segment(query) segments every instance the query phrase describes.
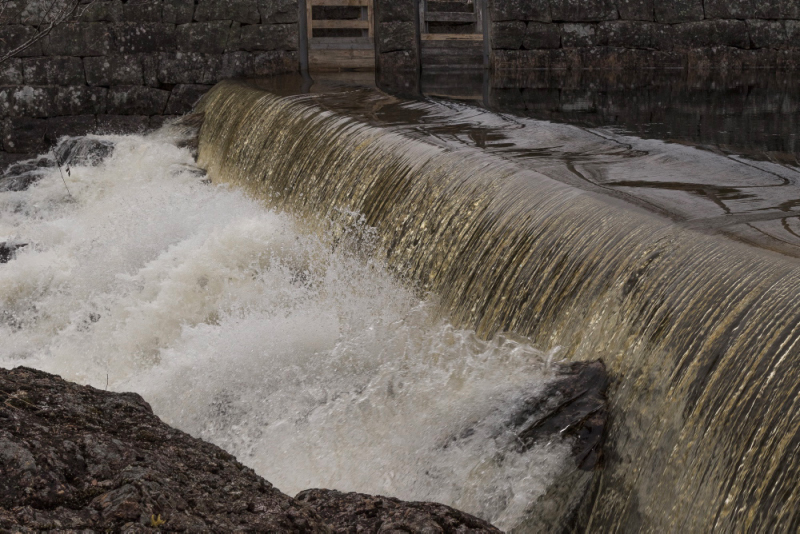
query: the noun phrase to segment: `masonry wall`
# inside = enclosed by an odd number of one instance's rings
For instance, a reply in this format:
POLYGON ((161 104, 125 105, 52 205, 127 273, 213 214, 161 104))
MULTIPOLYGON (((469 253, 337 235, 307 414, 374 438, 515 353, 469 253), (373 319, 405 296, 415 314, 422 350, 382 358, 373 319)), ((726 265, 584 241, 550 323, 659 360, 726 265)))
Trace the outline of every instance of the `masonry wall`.
MULTIPOLYGON (((185 113, 208 88, 221 79, 244 76, 261 76, 298 71, 298 6, 295 0, 97 0, 78 21, 58 27, 46 38, 25 51, 22 56, 0 65, 0 126, 2 134, 0 166, 24 155, 44 150, 62 134, 78 135, 91 131, 133 131, 160 125, 168 117, 185 113)), ((14 48, 35 31, 32 26, 37 20, 34 0, 16 0, 0 19, 0 55, 14 48)))
POLYGON ((800 0, 490 0, 491 40, 495 69, 567 68, 657 68, 740 69, 762 67, 794 69, 800 67, 800 0))

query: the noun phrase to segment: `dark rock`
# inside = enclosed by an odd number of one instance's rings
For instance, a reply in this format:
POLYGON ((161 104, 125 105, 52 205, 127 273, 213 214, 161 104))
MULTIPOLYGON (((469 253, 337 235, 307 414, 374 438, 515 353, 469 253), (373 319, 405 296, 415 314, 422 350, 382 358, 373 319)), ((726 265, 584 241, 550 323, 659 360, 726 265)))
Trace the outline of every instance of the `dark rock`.
POLYGON ((652 21, 655 19, 654 6, 654 0, 618 0, 618 7, 620 18, 624 20, 633 20, 652 21))
POLYGON ((150 130, 150 120, 148 116, 144 115, 99 115, 97 118, 97 132, 107 134, 118 134, 141 133, 150 130))
POLYGON ((162 22, 162 4, 161 0, 156 1, 152 0, 126 0, 123 6, 123 20, 126 22, 162 22))
POLYGON ((177 431, 160 421, 141 397, 132 393, 111 393, 73 384, 43 372, 21 367, 11 370, 0 369, 0 468, 4 476, 0 480, 0 529, 21 532, 57 528, 139 532, 180 531, 307 533, 454 533, 472 534, 501 532, 486 522, 439 503, 403 502, 396 499, 320 489, 303 491, 294 499, 282 493, 222 449, 177 431))
POLYGON ((261 21, 261 17, 258 6, 257 0, 200 0, 195 10, 194 20, 199 22, 216 21, 235 21, 247 24, 257 24, 261 21))
MULTIPOLYGON (((6 263, 14 259, 16 250, 26 247, 29 244, 25 243, 0 242, 0 264, 6 263)), ((2 191, 5 180, 0 178, 0 189, 2 191)))
POLYGON ((253 54, 246 52, 230 52, 222 55, 222 62, 219 74, 221 79, 253 76, 255 72, 255 67, 253 54))
POLYGON ((167 84, 212 84, 218 82, 221 66, 221 59, 219 55, 209 55, 194 53, 179 53, 167 54, 159 54, 158 67, 158 81, 167 84))
MULTIPOLYGON (((704 6, 705 18, 710 19, 738 19, 757 18, 753 0, 704 0, 704 6)), ((764 2, 769 0, 757 0, 756 3, 764 2)), ((777 15, 778 10, 776 5, 775 15, 777 15)))
POLYGON ((786 24, 782 21, 752 20, 747 20, 747 30, 752 44, 754 48, 770 48, 779 49, 792 42, 788 40, 786 29, 786 24))
POLYGON ((492 47, 496 49, 505 49, 516 50, 521 48, 526 31, 526 24, 521 21, 511 21, 507 22, 493 22, 491 26, 492 43, 492 47))
POLYGON ((550 3, 533 0, 492 0, 489 5, 489 9, 491 14, 491 20, 496 22, 503 21, 512 21, 516 20, 527 21, 550 22, 552 19, 551 14, 550 3))
POLYGON ((377 4, 378 14, 378 22, 413 22, 415 19, 415 14, 416 6, 414 2, 409 0, 396 0, 391 2, 382 2, 377 4))
POLYGON ((142 63, 139 56, 131 55, 120 55, 114 54, 101 57, 92 57, 83 59, 86 81, 89 85, 101 86, 122 85, 141 85, 143 81, 143 72, 142 63))
POLYGON ((113 40, 109 25, 101 22, 75 22, 61 25, 53 29, 48 36, 43 39, 43 54, 51 56, 76 56, 80 57, 105 55, 111 49, 113 40))
MULTIPOLYGON (((0 56, 4 55, 20 46, 31 38, 36 34, 36 30, 30 26, 18 25, 7 25, 3 27, 3 37, 0 41, 0 56)), ((42 55, 42 41, 36 41, 29 47, 22 50, 17 57, 34 57, 42 55)))
POLYGON ((719 46, 723 46, 739 48, 749 48, 750 40, 745 22, 737 20, 711 20, 707 21, 692 22, 673 25, 667 29, 663 29, 663 35, 661 47, 667 49, 671 46, 677 48, 701 48, 719 46))
POLYGON ((257 76, 266 76, 276 74, 295 72, 299 72, 299 60, 296 52, 289 52, 275 51, 273 52, 263 52, 253 54, 254 68, 254 74, 257 76))
POLYGON ((575 362, 561 367, 558 372, 559 377, 549 385, 541 395, 525 400, 516 414, 507 424, 518 436, 520 449, 529 449, 534 443, 550 440, 554 436, 570 437, 574 439, 572 449, 576 464, 581 470, 592 470, 601 462, 603 438, 608 415, 606 393, 609 381, 605 366, 601 360, 587 362, 575 362))
POLYGON ((11 59, 0 65, 0 86, 5 85, 23 85, 22 61, 19 59, 11 59))
POLYGON ((378 35, 378 48, 381 53, 403 50, 410 50, 415 48, 416 38, 414 23, 410 22, 389 22, 387 23, 380 23, 378 35))
POLYGON ((572 24, 568 23, 561 26, 561 42, 563 47, 582 47, 595 46, 597 43, 597 25, 593 24, 572 24))
POLYGON ((664 23, 674 23, 703 20, 704 14, 702 0, 669 0, 671 1, 654 2, 656 21, 664 23))
POLYGON ((613 0, 551 0, 550 5, 551 15, 553 21, 575 22, 592 22, 612 20, 618 19, 618 12, 613 0))
POLYGON ((343 493, 335 490, 313 489, 300 492, 295 499, 307 505, 332 527, 336 534, 365 533, 473 534, 486 533, 499 533, 502 532, 486 522, 442 504, 421 502, 403 502, 393 498, 374 496, 357 493, 343 493))
MULTIPOLYGON (((225 21, 220 21, 204 22, 185 24, 177 27, 177 50, 183 52, 188 52, 214 54, 220 54, 227 50, 228 43, 231 36, 232 21, 229 20, 225 21)), ((236 29, 240 29, 237 24, 236 29)))
POLYGON ((74 57, 46 57, 42 58, 27 58, 22 61, 22 65, 24 77, 24 83, 28 85, 77 85, 86 83, 86 79, 84 74, 83 63, 80 58, 74 57))
MULTIPOLYGON (((17 162, 9 166, 4 173, 0 175, 0 192, 15 191, 24 191, 44 177, 44 169, 52 167, 56 165, 55 160, 49 156, 41 156, 37 158, 32 158, 17 162)), ((5 247, 5 253, 0 250, 0 254, 6 257, 5 261, 0 261, 1 264, 13 259, 13 252, 18 248, 26 246, 28 244, 15 244, 11 242, 0 244, 0 249, 5 247)))
POLYGON ((659 35, 660 25, 651 22, 629 21, 613 21, 598 24, 597 29, 597 44, 601 46, 607 46, 631 48, 654 49, 658 47, 660 40, 659 35))
POLYGON ((561 47, 561 32, 558 25, 533 22, 528 22, 523 40, 523 44, 524 48, 529 50, 536 49, 553 49, 561 47))
POLYGON ((241 28, 241 37, 240 46, 243 50, 252 52, 257 51, 286 50, 297 50, 298 42, 298 24, 263 24, 246 26, 241 28))
POLYGON ((258 3, 262 24, 270 23, 271 24, 277 24, 298 23, 298 5, 297 0, 259 0, 258 3))
POLYGON ((113 142, 106 140, 95 139, 86 137, 73 137, 63 139, 54 149, 53 153, 58 163, 63 166, 96 166, 113 153, 115 147, 113 142))
POLYGON ((194 0, 163 0, 162 19, 163 22, 179 25, 188 23, 193 21, 195 5, 194 0))
POLYGON ((176 86, 171 93, 164 113, 172 115, 178 115, 191 111, 197 102, 212 86, 210 85, 182 84, 176 86))
POLYGON ((123 17, 123 5, 121 0, 97 0, 87 6, 79 20, 83 22, 121 22, 123 17))
POLYGON ((128 22, 110 25, 113 29, 115 50, 121 54, 162 52, 176 49, 176 34, 175 25, 168 23, 133 23, 128 22))
POLYGON ((37 153, 46 149, 46 141, 47 123, 45 119, 24 117, 21 117, 10 120, 3 121, 3 147, 6 152, 15 153, 37 153))
POLYGON ((47 119, 47 128, 45 140, 48 144, 55 144, 61 137, 68 136, 74 137, 86 135, 95 131, 97 124, 96 115, 79 115, 75 116, 53 117, 47 119))
POLYGON ((57 87, 54 100, 55 112, 50 114, 52 116, 67 116, 105 113, 106 105, 107 89, 100 87, 76 86, 57 87))
POLYGON ((37 529, 56 524, 75 529, 113 530, 134 529, 140 532, 154 532, 158 530, 235 531, 245 525, 248 530, 266 532, 330 532, 329 526, 306 505, 284 495, 221 449, 168 427, 154 416, 148 404, 135 394, 114 394, 72 384, 48 374, 24 368, 9 371, 0 369, 0 461, 4 475, 0 480, 0 529, 37 529))

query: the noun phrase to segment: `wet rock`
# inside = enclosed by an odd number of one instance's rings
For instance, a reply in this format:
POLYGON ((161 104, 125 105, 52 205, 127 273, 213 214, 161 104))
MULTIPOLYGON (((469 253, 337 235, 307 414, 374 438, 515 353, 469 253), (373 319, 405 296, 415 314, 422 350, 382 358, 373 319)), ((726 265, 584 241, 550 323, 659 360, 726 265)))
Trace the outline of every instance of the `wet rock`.
POLYGON ((72 383, 40 371, 21 367, 11 370, 0 369, 0 493, 0 531, 31 532, 40 530, 89 529, 94 531, 135 532, 184 531, 205 532, 346 533, 494 533, 499 531, 484 521, 444 505, 433 503, 403 502, 396 499, 320 489, 306 490, 292 500, 223 450, 167 426, 154 415, 149 405, 136 394, 106 392, 72 383))
POLYGON ((0 242, 0 264, 6 263, 13 259, 15 255, 16 250, 27 246, 29 244, 25 243, 0 242))
POLYGON ((60 165, 70 165, 93 166, 99 165, 102 161, 113 153, 114 147, 114 143, 110 141, 83 137, 77 138, 65 138, 54 150, 55 155, 60 165))
POLYGON ((0 370, 0 469, 0 529, 19 531, 55 528, 118 530, 133 529, 140 532, 185 530, 225 532, 244 529, 265 532, 331 532, 324 521, 309 507, 284 495, 221 449, 168 427, 154 416, 148 404, 135 394, 114 394, 72 384, 52 375, 24 368, 0 370))
POLYGON ((587 362, 575 362, 561 366, 558 372, 558 378, 549 385, 542 394, 525 400, 508 425, 518 436, 519 448, 523 450, 529 449, 534 443, 551 440, 555 435, 573 439, 572 452, 577 466, 583 470, 591 470, 598 466, 602 457, 602 444, 608 415, 606 393, 609 381, 605 366, 601 360, 587 362))
POLYGON ((354 493, 343 493, 335 490, 313 489, 300 492, 295 498, 299 501, 305 503, 330 525, 336 534, 369 533, 471 534, 502 532, 489 523, 442 504, 423 502, 405 502, 392 498, 354 493))
MULTIPOLYGON (((6 170, 0 177, 0 192, 19 191, 24 191, 45 176, 44 169, 55 166, 55 160, 46 156, 20 161, 9 166, 6 170)), ((5 245, 9 246, 7 242, 5 245)))

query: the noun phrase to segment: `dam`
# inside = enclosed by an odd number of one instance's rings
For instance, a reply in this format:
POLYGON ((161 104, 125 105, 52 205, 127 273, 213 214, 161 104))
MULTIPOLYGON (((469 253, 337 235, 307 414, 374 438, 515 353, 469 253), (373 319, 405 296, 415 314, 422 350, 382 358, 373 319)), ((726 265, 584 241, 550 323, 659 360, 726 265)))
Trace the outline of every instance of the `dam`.
MULTIPOLYGON (((552 2, 541 12, 535 2, 388 2, 359 0, 243 2, 227 13, 202 0, 189 12, 172 2, 149 11, 118 2, 119 14, 96 11, 54 33, 0 71, 0 164, 0 367, 30 366, 101 390, 138 392, 167 424, 220 446, 285 493, 322 488, 444 503, 510 532, 792 532, 798 531, 800 274, 800 81, 793 73, 747 68, 796 66, 796 3, 679 2, 552 2), (570 404, 553 393, 569 366, 589 363, 604 368, 603 407, 582 416, 581 424, 603 412, 590 462, 576 461, 571 425, 544 439, 527 439, 543 406, 570 404)), ((17 38, 31 24, 13 10, 14 21, 0 21, 17 38)))

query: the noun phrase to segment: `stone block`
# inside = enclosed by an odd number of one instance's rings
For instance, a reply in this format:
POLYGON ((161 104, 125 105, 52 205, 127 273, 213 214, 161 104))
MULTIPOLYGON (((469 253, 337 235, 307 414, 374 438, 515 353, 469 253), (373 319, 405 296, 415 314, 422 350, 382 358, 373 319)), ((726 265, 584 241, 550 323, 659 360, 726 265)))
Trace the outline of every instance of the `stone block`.
POLYGON ((615 20, 619 18, 618 12, 613 0, 550 0, 550 8, 553 21, 574 22, 593 22, 615 20))
POLYGON ((77 56, 81 57, 106 55, 112 48, 112 35, 108 24, 100 22, 76 22, 61 25, 53 29, 49 35, 43 39, 43 54, 53 56, 77 56))
POLYGON ((787 37, 786 46, 787 48, 800 49, 800 20, 788 20, 784 22, 786 31, 786 39, 787 37))
MULTIPOLYGON (((18 25, 9 25, 3 27, 3 36, 0 40, 0 57, 19 47, 36 35, 36 31, 33 27, 18 25)), ((34 57, 42 55, 42 41, 37 41, 17 54, 17 57, 34 57)))
POLYGON ((580 24, 568 23, 561 25, 561 42, 563 47, 580 47, 595 46, 597 37, 597 29, 595 24, 580 24))
POLYGON ((597 29, 597 45, 604 46, 639 49, 654 49, 659 47, 659 32, 662 26, 651 22, 637 21, 612 21, 598 24, 597 29))
POLYGON ((654 4, 654 0, 618 0, 618 8, 620 19, 627 20, 655 21, 654 4))
POLYGON ((800 69, 800 49, 795 48, 793 49, 776 51, 776 67, 781 69, 790 70, 796 70, 800 69))
POLYGON ((80 85, 86 83, 86 79, 84 74, 83 63, 80 58, 72 57, 44 57, 40 58, 28 58, 24 59, 22 64, 24 77, 24 83, 28 85, 80 85))
POLYGON ((800 3, 796 0, 780 0, 780 12, 779 14, 781 18, 792 19, 800 19, 800 3))
POLYGON ((2 145, 6 152, 13 153, 40 153, 47 149, 46 137, 47 129, 47 121, 44 119, 40 119, 28 117, 22 117, 14 120, 7 120, 3 122, 3 141, 2 145))
POLYGON ((746 23, 738 20, 709 20, 705 21, 684 23, 672 26, 670 33, 663 34, 667 37, 662 38, 662 48, 666 48, 669 41, 675 43, 675 48, 692 48, 722 46, 738 48, 749 48, 750 40, 746 23))
POLYGON ((3 24, 12 25, 21 24, 21 14, 25 6, 25 0, 8 0, 5 4, 5 9, 0 19, 3 24))
POLYGON ((410 22, 388 22, 379 24, 377 35, 379 52, 382 53, 404 50, 414 50, 416 47, 416 35, 414 23, 410 22))
POLYGON ((775 49, 784 48, 789 43, 785 21, 749 20, 746 21, 748 33, 753 47, 757 49, 775 49))
POLYGON ((376 7, 377 9, 377 22, 411 22, 415 21, 415 16, 416 6, 414 1, 410 0, 396 0, 388 2, 378 2, 376 7))
POLYGON ((516 51, 506 50, 495 51, 495 68, 498 70, 519 70, 542 69, 546 70, 557 69, 565 69, 573 65, 575 60, 574 51, 562 49, 553 49, 549 50, 520 50, 516 51))
POLYGON ((379 79, 383 86, 390 86, 407 94, 407 89, 404 82, 411 80, 418 80, 418 69, 416 53, 412 50, 404 50, 379 54, 377 59, 379 74, 379 79), (396 76, 396 73, 402 73, 402 76, 396 76))
POLYGON ((57 117, 48 118, 46 122, 47 131, 46 129, 45 139, 48 145, 54 145, 62 136, 81 136, 92 133, 96 130, 97 121, 95 115, 77 115, 79 116, 57 117))
POLYGON ((192 110, 195 105, 204 94, 213 86, 209 85, 183 84, 174 87, 170 95, 164 114, 177 115, 186 113, 192 110))
POLYGON ((170 95, 169 91, 148 87, 134 86, 111 87, 108 92, 107 107, 107 113, 114 115, 159 115, 163 113, 170 95))
POLYGON ((7 85, 23 85, 22 60, 13 58, 0 65, 0 86, 7 85))
POLYGON ((551 13, 550 2, 539 0, 491 0, 489 4, 489 11, 491 20, 496 22, 505 21, 526 21, 549 22, 552 20, 551 13))
POLYGON ((232 52, 223 54, 221 66, 219 73, 219 78, 222 79, 253 76, 255 71, 253 54, 248 52, 232 52))
POLYGON ((127 23, 112 24, 115 51, 122 54, 141 53, 151 53, 174 50, 176 46, 176 34, 175 25, 168 23, 127 23))
POLYGON ((525 37, 526 27, 525 22, 519 21, 510 21, 506 22, 492 22, 491 27, 492 47, 495 49, 503 49, 516 50, 521 48, 525 37))
POLYGON ((261 15, 259 11, 258 0, 199 0, 194 12, 194 20, 199 22, 220 21, 231 20, 246 24, 258 24, 261 20, 261 15))
POLYGON ((228 36, 228 39, 226 47, 226 52, 232 52, 241 51, 242 47, 241 34, 241 30, 242 24, 238 22, 234 21, 231 25, 228 36))
POLYGON ((0 88, 0 117, 10 117, 14 118, 25 117, 42 118, 57 115, 55 101, 57 87, 45 87, 19 86, 0 88))
POLYGON ((770 49, 757 49, 753 50, 741 50, 739 51, 742 69, 752 69, 756 68, 760 69, 767 68, 775 68, 777 65, 778 50, 770 49))
POLYGON ((528 22, 523 40, 523 47, 528 50, 541 49, 555 49, 561 47, 561 32, 559 26, 555 24, 551 24, 535 22, 528 22))
POLYGON ((96 0, 85 8, 78 21, 87 22, 121 22, 123 19, 123 5, 121 0, 96 0))
POLYGON ((121 55, 115 54, 102 57, 83 58, 86 80, 89 85, 98 86, 125 85, 143 85, 143 72, 142 63, 139 56, 133 55, 121 55))
POLYGON ((232 21, 199 22, 181 25, 177 27, 177 50, 181 52, 191 52, 213 54, 222 54, 227 48, 228 42, 231 32, 232 21))
POLYGON ((166 23, 176 24, 177 25, 189 23, 193 21, 195 7, 194 0, 164 0, 162 11, 162 21, 166 23))
POLYGON ((149 87, 158 87, 160 84, 158 77, 159 65, 159 54, 143 54, 139 56, 141 60, 143 77, 144 79, 144 84, 149 87))
POLYGON ((297 50, 298 44, 298 24, 262 24, 258 25, 245 26, 241 28, 241 37, 240 46, 243 50, 252 52, 259 51, 282 50, 297 50))
POLYGON ((254 64, 254 75, 259 76, 265 76, 284 73, 299 72, 299 59, 296 52, 271 51, 272 52, 264 52, 253 54, 254 64))
POLYGON ((221 57, 217 55, 210 55, 195 53, 163 53, 159 55, 158 70, 158 79, 160 83, 167 84, 212 84, 218 82, 218 74, 221 68, 221 57))
POLYGON ((107 134, 119 134, 142 133, 150 130, 150 120, 148 116, 141 115, 137 116, 133 115, 101 115, 97 117, 97 129, 98 133, 107 134))
POLYGON ((298 5, 297 0, 258 0, 258 5, 262 24, 268 23, 273 24, 285 24, 298 22, 298 5))
POLYGON ((55 96, 55 112, 47 116, 63 116, 96 114, 105 113, 106 105, 107 89, 100 87, 76 86, 68 86, 64 87, 58 87, 55 96))
POLYGON ((162 22, 162 0, 128 0, 124 3, 123 10, 123 21, 140 23, 149 22, 162 22))
POLYGON ((669 0, 654 3, 655 11, 655 18, 657 22, 668 23, 675 23, 704 20, 703 0, 669 0))
MULTIPOLYGON (((781 13, 784 0, 751 0, 753 4, 753 13, 755 18, 770 19, 778 19, 783 17, 781 13)), ((800 7, 800 2, 793 1, 796 6, 800 7)))

